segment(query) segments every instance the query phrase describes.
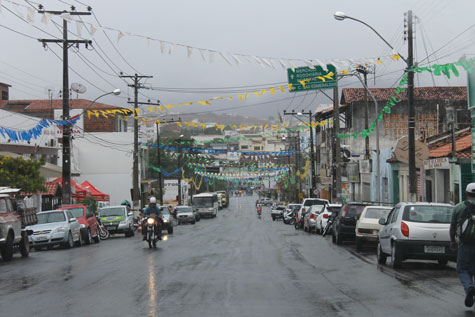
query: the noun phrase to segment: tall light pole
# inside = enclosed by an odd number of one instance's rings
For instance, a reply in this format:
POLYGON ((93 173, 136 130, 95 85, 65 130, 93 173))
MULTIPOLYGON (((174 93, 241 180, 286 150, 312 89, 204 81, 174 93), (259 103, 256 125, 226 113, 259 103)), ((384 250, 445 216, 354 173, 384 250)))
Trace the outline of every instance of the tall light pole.
POLYGON ((344 13, 338 11, 334 13, 335 19, 340 21, 348 19, 361 23, 369 28, 405 61, 407 65, 408 81, 408 131, 409 147, 408 151, 409 161, 409 185, 410 201, 415 202, 417 199, 417 182, 416 177, 415 154, 415 121, 414 92, 414 81, 413 58, 413 17, 412 12, 410 9, 407 13, 408 39, 408 57, 407 59, 393 48, 394 47, 379 34, 375 29, 365 22, 361 20, 348 16, 344 13))

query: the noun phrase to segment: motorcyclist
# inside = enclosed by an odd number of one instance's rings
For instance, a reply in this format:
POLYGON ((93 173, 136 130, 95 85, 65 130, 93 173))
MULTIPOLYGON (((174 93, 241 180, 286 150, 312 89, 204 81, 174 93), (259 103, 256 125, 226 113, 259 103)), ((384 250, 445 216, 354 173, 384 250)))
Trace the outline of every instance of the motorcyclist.
POLYGON ((262 209, 262 207, 260 203, 259 202, 256 206, 257 212, 259 215, 261 213, 262 209))
MULTIPOLYGON (((157 235, 159 240, 161 240, 162 215, 161 209, 157 206, 156 202, 157 204, 156 198, 152 196, 149 200, 149 205, 145 208, 144 212, 143 212, 146 217, 151 216, 153 215, 157 221, 157 225, 155 226, 155 230, 157 230, 156 235, 157 235)), ((146 239, 146 230, 142 230, 143 238, 144 242, 146 239)), ((144 219, 143 225, 142 223, 142 228, 145 228, 146 224, 144 219)))

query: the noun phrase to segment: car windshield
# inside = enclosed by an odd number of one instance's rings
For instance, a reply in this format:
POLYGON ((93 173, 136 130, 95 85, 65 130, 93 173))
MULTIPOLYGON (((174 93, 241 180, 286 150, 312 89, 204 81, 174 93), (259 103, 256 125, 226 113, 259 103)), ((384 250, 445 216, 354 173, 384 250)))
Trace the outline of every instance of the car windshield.
POLYGON ((182 213, 187 213, 192 212, 192 208, 190 207, 180 207, 176 209, 177 214, 182 213))
POLYGON ((212 197, 197 197, 193 198, 193 206, 200 207, 213 207, 212 197))
POLYGON ((123 207, 113 207, 109 208, 105 208, 99 210, 100 214, 101 217, 120 216, 124 216, 126 215, 125 208, 123 207))
POLYGON ((415 206, 407 206, 405 207, 402 219, 408 221, 414 222, 431 223, 446 223, 446 224, 451 222, 452 215, 454 208, 450 206, 424 205, 419 205, 415 206))
POLYGON ((80 218, 84 216, 84 209, 82 208, 70 208, 72 209, 67 209, 72 213, 75 218, 80 218))
POLYGON ((284 210, 287 208, 284 206, 277 206, 276 209, 279 210, 284 210))
POLYGON ((385 209, 377 208, 368 208, 365 214, 365 218, 374 219, 387 218, 387 216, 391 210, 392 209, 383 208, 385 209))
POLYGON ((160 209, 162 213, 162 215, 170 215, 170 213, 168 209, 169 208, 161 207, 160 209))
POLYGON ((363 205, 349 205, 348 207, 347 214, 350 215, 354 215, 358 216, 362 213, 363 209, 367 206, 363 205))
POLYGON ((53 223, 58 222, 62 222, 66 221, 66 219, 63 211, 59 211, 57 212, 41 213, 37 214, 38 222, 36 223, 40 224, 53 223))
POLYGON ((299 210, 301 207, 301 205, 290 205, 288 208, 292 210, 299 210))
POLYGON ((323 210, 325 206, 323 205, 313 205, 310 210, 311 212, 315 213, 319 213, 323 210))

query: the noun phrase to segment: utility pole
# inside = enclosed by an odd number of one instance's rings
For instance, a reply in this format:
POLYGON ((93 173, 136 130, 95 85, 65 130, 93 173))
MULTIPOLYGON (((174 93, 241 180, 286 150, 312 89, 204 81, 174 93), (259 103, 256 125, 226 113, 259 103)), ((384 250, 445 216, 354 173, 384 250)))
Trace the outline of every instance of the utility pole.
POLYGON ((132 193, 133 207, 138 209, 139 205, 140 194, 139 191, 139 179, 138 174, 139 170, 138 165, 138 132, 139 128, 137 114, 135 110, 138 109, 139 104, 138 99, 138 90, 144 88, 143 84, 139 83, 141 79, 146 78, 153 78, 153 76, 146 76, 135 74, 133 76, 125 75, 120 75, 120 78, 129 78, 133 79, 133 84, 128 84, 128 86, 134 88, 134 111, 134 139, 133 162, 133 188, 132 193))
MULTIPOLYGON (((67 20, 63 18, 63 39, 37 39, 46 47, 48 43, 61 43, 63 52, 63 86, 62 90, 63 104, 63 120, 65 121, 70 120, 69 109, 69 80, 68 49, 75 44, 79 47, 80 44, 85 44, 86 48, 93 43, 89 40, 69 40, 68 37, 67 20)), ((62 204, 71 204, 71 129, 69 125, 63 125, 62 130, 62 141, 63 145, 62 152, 62 204)), ((88 7, 89 12, 79 12, 75 11, 75 7, 71 6, 71 11, 45 11, 41 5, 39 7, 38 13, 42 14, 46 13, 56 15, 66 14, 79 16, 84 15, 91 15, 92 8, 88 7)))
MULTIPOLYGON (((364 116, 365 114, 364 122, 364 126, 365 130, 368 130, 369 126, 369 111, 368 94, 366 89, 364 89, 364 97, 365 101, 364 116)), ((367 87, 367 76, 370 72, 367 67, 361 65, 355 70, 359 73, 363 74, 365 87, 367 87)), ((369 141, 369 136, 365 138, 365 160, 369 160, 370 158, 369 141)))
POLYGON ((407 61, 408 83, 408 131, 409 147, 408 151, 409 157, 409 184, 410 202, 417 202, 417 182, 416 177, 415 154, 415 117, 414 94, 414 81, 413 58, 413 17, 412 12, 410 9, 407 14, 408 36, 408 56, 407 61))
MULTIPOLYGON (((160 144, 160 140, 159 125, 157 121, 156 123, 157 143, 157 164, 160 169, 162 169, 161 163, 160 144)), ((164 206, 163 201, 163 185, 162 174, 160 171, 159 176, 159 197, 160 205, 164 206)), ((163 121, 164 124, 172 123, 177 122, 181 122, 181 121, 180 117, 177 121, 172 119, 167 121, 163 121)))
POLYGON ((310 197, 314 197, 314 191, 316 188, 315 160, 314 145, 314 140, 312 124, 312 111, 305 112, 302 110, 303 111, 296 113, 293 109, 291 113, 287 113, 285 109, 284 111, 284 116, 287 115, 293 115, 293 116, 297 115, 299 116, 304 115, 308 115, 309 117, 310 142, 310 147, 311 175, 311 186, 310 197))
POLYGON ((341 202, 341 159, 340 140, 337 135, 340 129, 339 126, 340 121, 339 116, 339 103, 338 88, 333 88, 333 101, 334 105, 333 114, 333 134, 334 140, 333 147, 333 173, 332 184, 333 188, 332 193, 332 200, 334 204, 337 200, 341 202))

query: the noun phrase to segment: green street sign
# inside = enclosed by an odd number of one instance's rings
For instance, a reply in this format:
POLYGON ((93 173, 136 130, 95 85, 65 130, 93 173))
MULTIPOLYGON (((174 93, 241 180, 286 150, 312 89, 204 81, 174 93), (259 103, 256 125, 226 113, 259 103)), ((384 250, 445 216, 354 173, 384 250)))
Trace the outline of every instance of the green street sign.
POLYGON ((321 66, 315 66, 314 70, 309 67, 301 67, 293 69, 288 69, 288 83, 293 85, 292 86, 291 92, 300 91, 311 90, 315 90, 337 88, 337 80, 336 69, 333 65, 329 64, 327 66, 328 71, 324 71, 321 66))

